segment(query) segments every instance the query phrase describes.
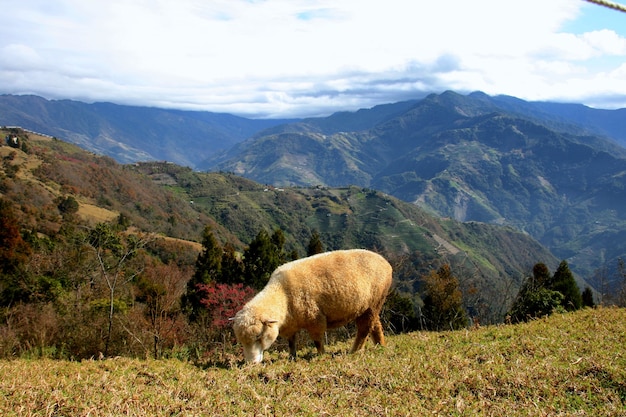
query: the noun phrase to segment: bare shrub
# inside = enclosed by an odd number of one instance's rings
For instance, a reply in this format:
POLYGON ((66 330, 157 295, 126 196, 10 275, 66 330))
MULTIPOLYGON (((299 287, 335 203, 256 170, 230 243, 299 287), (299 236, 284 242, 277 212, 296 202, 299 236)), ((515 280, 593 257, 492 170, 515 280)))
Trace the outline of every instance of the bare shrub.
POLYGON ((8 338, 0 344, 2 353, 10 356, 17 355, 29 354, 37 356, 43 356, 53 354, 55 349, 51 349, 56 339, 59 332, 59 328, 58 317, 52 303, 32 303, 30 304, 19 304, 9 309, 5 316, 5 323, 1 332, 8 338))

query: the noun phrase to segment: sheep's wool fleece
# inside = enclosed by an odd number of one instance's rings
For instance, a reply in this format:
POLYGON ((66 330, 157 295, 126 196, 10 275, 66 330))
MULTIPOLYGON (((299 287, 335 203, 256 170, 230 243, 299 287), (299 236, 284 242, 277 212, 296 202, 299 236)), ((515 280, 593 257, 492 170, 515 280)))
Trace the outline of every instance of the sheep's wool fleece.
POLYGON ((309 321, 314 320, 321 314, 326 317, 328 328, 341 326, 353 320, 369 308, 379 310, 385 299, 391 283, 391 266, 382 256, 366 250, 355 249, 328 252, 291 262, 281 266, 274 271, 266 287, 244 309, 254 309, 256 318, 273 319, 285 326, 306 326, 309 321))

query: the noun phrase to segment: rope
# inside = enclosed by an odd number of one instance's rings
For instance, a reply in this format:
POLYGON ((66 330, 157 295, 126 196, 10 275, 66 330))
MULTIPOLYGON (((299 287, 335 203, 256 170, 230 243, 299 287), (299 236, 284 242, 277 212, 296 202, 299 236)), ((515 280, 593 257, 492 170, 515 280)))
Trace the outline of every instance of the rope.
POLYGON ((620 4, 608 1, 602 0, 585 0, 585 1, 613 9, 618 11, 625 12, 626 14, 626 6, 624 6, 620 4))

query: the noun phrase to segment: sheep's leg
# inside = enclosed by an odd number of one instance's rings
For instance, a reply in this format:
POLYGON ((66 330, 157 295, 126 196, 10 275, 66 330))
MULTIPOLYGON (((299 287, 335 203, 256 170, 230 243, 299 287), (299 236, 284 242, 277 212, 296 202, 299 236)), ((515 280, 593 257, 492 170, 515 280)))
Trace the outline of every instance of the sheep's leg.
POLYGON ((380 321, 380 318, 378 315, 374 316, 373 323, 371 329, 371 333, 373 340, 374 344, 379 344, 383 346, 385 345, 385 340, 382 325, 380 321))
POLYGON ((317 340, 315 339, 313 340, 318 354, 322 354, 326 352, 325 351, 323 339, 323 333, 317 340))
POLYGON ((371 310, 367 310, 367 311, 356 319, 357 333, 351 352, 352 353, 356 352, 362 349, 370 332, 372 329, 373 315, 371 310))
POLYGON ((297 333, 289 337, 288 340, 290 356, 290 359, 295 360, 296 360, 297 356, 296 352, 297 352, 296 338, 297 334, 297 333))
POLYGON ((325 353, 324 344, 324 340, 325 334, 327 327, 327 320, 325 316, 321 315, 315 320, 315 323, 307 328, 308 333, 313 341, 316 348, 318 354, 322 354, 325 353))
POLYGON ((324 339, 326 328, 325 324, 313 330, 309 329, 309 334, 315 345, 318 354, 322 354, 325 353, 324 343, 324 339))

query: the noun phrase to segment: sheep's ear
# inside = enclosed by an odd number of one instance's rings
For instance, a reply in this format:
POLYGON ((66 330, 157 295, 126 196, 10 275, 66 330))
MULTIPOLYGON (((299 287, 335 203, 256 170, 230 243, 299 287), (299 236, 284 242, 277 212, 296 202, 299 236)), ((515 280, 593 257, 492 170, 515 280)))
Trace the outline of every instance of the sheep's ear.
POLYGON ((235 319, 235 317, 230 317, 232 318, 228 318, 228 321, 234 321, 235 319))

